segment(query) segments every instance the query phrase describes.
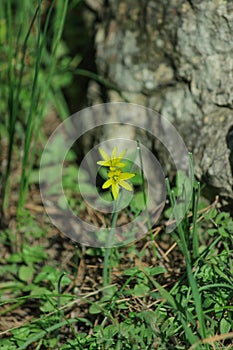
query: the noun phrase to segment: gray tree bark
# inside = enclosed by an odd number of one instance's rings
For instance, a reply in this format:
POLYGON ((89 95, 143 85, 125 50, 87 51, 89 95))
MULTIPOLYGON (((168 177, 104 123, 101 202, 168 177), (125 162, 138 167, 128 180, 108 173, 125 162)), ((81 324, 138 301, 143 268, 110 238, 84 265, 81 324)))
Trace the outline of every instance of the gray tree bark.
MULTIPOLYGON (((195 171, 198 178, 205 181, 217 193, 227 198, 233 198, 233 45, 233 0, 110 0, 106 1, 86 0, 89 6, 93 8, 98 14, 99 21, 96 25, 95 43, 96 47, 96 63, 99 74, 107 79, 116 86, 129 101, 152 108, 171 121, 183 138, 188 148, 194 155, 195 171)), ((122 101, 114 89, 106 89, 104 98, 98 85, 92 82, 89 87, 89 100, 91 104, 102 102, 122 101)))

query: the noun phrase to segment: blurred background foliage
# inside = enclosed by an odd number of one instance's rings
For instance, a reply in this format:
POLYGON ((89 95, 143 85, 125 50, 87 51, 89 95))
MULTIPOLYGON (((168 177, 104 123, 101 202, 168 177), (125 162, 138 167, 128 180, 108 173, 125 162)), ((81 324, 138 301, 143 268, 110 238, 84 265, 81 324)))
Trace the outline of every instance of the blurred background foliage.
POLYGON ((34 1, 24 0, 20 1, 6 0, 0 2, 0 78, 1 82, 0 95, 1 156, 1 201, 0 205, 2 225, 4 223, 10 200, 10 190, 13 184, 9 177, 14 178, 14 187, 18 181, 18 190, 19 194, 17 208, 18 215, 21 212, 27 196, 29 181, 32 168, 39 166, 39 156, 37 152, 37 143, 43 141, 46 133, 45 126, 49 120, 57 119, 52 130, 58 121, 66 118, 71 114, 79 110, 87 105, 87 93, 88 83, 95 75, 93 36, 94 14, 82 0, 48 1, 34 1))

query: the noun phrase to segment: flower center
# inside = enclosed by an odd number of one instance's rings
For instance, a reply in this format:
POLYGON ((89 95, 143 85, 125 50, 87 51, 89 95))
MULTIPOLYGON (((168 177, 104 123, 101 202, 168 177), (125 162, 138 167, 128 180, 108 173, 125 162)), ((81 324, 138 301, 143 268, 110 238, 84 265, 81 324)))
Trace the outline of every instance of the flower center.
POLYGON ((116 175, 114 175, 113 178, 114 182, 118 182, 119 177, 116 175))

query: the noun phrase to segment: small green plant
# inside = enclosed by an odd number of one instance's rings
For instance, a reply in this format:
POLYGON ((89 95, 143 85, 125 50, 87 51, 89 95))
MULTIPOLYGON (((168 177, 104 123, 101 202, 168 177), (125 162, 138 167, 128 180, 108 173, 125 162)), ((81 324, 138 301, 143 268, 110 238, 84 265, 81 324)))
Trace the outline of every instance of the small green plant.
POLYGON ((110 283, 109 260, 110 254, 111 252, 112 238, 114 235, 116 223, 118 215, 120 196, 119 198, 120 185, 124 190, 132 191, 132 187, 126 180, 133 178, 135 174, 128 172, 123 172, 122 169, 127 165, 121 161, 127 151, 125 150, 118 155, 117 154, 117 147, 115 146, 110 157, 103 149, 99 148, 99 152, 104 160, 96 162, 102 166, 107 167, 111 170, 107 172, 108 179, 104 183, 101 188, 105 189, 111 187, 114 202, 113 209, 112 219, 111 223, 111 227, 108 234, 107 246, 105 248, 104 264, 103 273, 103 285, 106 286, 110 283))

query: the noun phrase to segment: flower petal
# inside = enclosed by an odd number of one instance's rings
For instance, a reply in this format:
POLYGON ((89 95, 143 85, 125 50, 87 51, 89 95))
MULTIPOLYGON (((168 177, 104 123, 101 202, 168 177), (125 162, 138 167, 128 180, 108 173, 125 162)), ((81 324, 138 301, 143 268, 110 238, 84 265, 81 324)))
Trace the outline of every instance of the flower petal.
POLYGON ((121 173, 119 176, 120 180, 126 180, 131 178, 135 176, 135 174, 131 173, 126 173, 128 172, 124 173, 121 173))
POLYGON ((98 149, 100 154, 105 161, 111 160, 110 159, 110 158, 108 154, 101 148, 98 149))
POLYGON ((113 170, 108 172, 108 176, 111 178, 115 176, 118 177, 120 176, 121 172, 121 170, 117 169, 113 170))
POLYGON ((123 180, 121 180, 118 182, 120 186, 129 191, 132 191, 133 189, 131 185, 125 181, 123 180))
POLYGON ((112 186, 112 192, 114 199, 115 200, 116 200, 119 194, 119 188, 118 184, 113 183, 112 186))
POLYGON ((102 186, 103 189, 105 189, 111 186, 113 183, 112 179, 108 179, 102 186))
POLYGON ((97 164, 103 166, 110 166, 110 161, 98 161, 97 164))
POLYGON ((116 168, 121 168, 126 166, 126 164, 124 163, 120 163, 119 161, 119 163, 115 161, 110 165, 110 169, 111 171, 115 171, 118 169, 116 168))
POLYGON ((117 146, 114 146, 111 156, 112 160, 113 159, 117 157, 117 146))

